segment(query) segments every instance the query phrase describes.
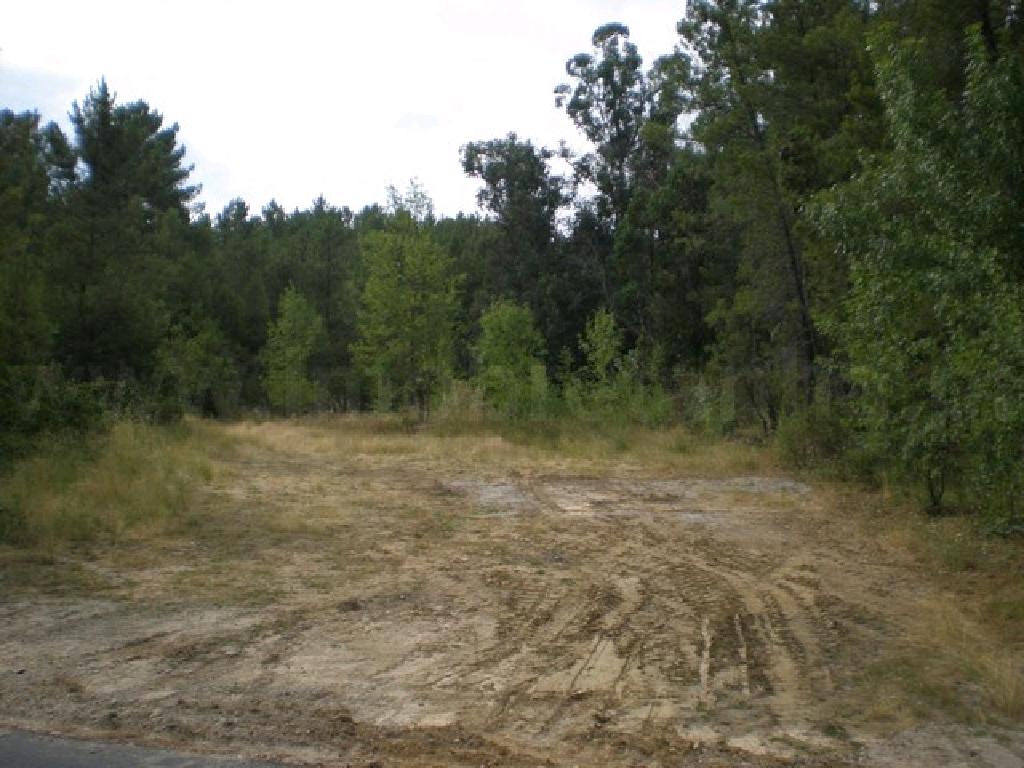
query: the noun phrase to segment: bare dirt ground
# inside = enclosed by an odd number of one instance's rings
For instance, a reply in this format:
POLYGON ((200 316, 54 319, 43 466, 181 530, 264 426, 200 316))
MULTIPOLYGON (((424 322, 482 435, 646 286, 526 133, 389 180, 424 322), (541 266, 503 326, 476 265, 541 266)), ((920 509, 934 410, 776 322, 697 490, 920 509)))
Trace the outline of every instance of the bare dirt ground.
POLYGON ((971 766, 1003 768, 1024 765, 1024 736, 1011 728, 969 728, 933 715, 900 712, 901 701, 880 701, 876 677, 923 605, 943 598, 909 561, 887 552, 828 508, 832 497, 787 478, 762 474, 682 473, 636 461, 571 459, 518 448, 498 439, 349 434, 345 427, 271 423, 223 427, 237 447, 225 452, 202 504, 209 519, 192 538, 130 541, 37 567, 76 575, 12 588, 0 600, 0 722, 9 726, 329 766, 783 766, 971 766))

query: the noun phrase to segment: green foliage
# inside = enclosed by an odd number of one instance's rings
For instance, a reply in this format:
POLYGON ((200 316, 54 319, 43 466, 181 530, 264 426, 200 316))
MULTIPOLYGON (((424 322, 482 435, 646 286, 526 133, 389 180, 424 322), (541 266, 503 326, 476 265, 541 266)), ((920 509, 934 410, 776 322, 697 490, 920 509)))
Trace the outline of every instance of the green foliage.
POLYGON ((56 366, 26 365, 0 365, 0 465, 28 451, 37 439, 45 434, 69 432, 81 434, 101 428, 104 422, 104 394, 98 385, 68 381, 56 366))
POLYGON ((0 110, 0 462, 27 448, 32 437, 52 423, 53 412, 38 397, 45 376, 44 367, 49 358, 54 327, 47 313, 47 285, 38 241, 44 228, 48 186, 47 143, 37 115, 30 113, 16 115, 8 110, 0 110))
MULTIPOLYGON (((595 149, 573 159, 576 187, 593 187, 595 194, 590 200, 578 200, 568 263, 580 263, 581 271, 571 288, 582 299, 573 336, 599 305, 614 313, 629 344, 658 345, 675 355, 701 358, 704 352, 694 353, 685 342, 702 336, 704 311, 699 271, 704 251, 692 247, 695 239, 680 226, 694 207, 702 207, 707 190, 687 176, 695 154, 680 149, 678 119, 684 107, 680 95, 688 74, 688 62, 677 52, 658 58, 647 72, 626 25, 611 22, 598 27, 592 36, 593 52, 573 55, 565 66, 571 81, 556 88, 556 100, 595 149)), ((554 349, 572 341, 572 337, 559 339, 554 349)))
POLYGON ((862 175, 822 199, 817 215, 823 229, 839 242, 850 260, 850 292, 827 325, 848 359, 846 374, 859 391, 856 401, 858 424, 866 440, 927 488, 929 508, 938 512, 951 485, 969 489, 971 507, 985 509, 1007 529, 1021 525, 1020 492, 1024 483, 1024 299, 1019 278, 1019 239, 1006 224, 1019 204, 1024 165, 1019 138, 1024 122, 1021 60, 1008 55, 992 62, 976 32, 971 37, 968 84, 960 106, 915 78, 915 45, 880 35, 874 46, 893 148, 874 157, 862 175))
POLYGON ((545 342, 535 327, 529 308, 506 300, 494 303, 480 318, 481 332, 476 348, 478 363, 477 381, 483 392, 487 402, 499 412, 512 419, 543 416, 546 412, 550 396, 545 369, 540 360, 545 342))
POLYGON ((530 141, 520 141, 514 132, 506 137, 485 142, 472 142, 461 148, 463 169, 468 175, 481 179, 485 185, 477 195, 478 202, 497 216, 505 227, 526 238, 535 249, 542 249, 551 237, 556 211, 563 202, 562 179, 549 173, 548 162, 556 155, 552 150, 535 148, 530 141))
POLYGON ((468 175, 482 180, 483 186, 476 196, 480 206, 494 216, 496 227, 481 270, 480 281, 491 297, 510 297, 526 305, 544 329, 547 337, 561 334, 567 322, 567 305, 558 298, 563 294, 578 291, 579 285, 567 286, 565 279, 552 268, 557 254, 556 217, 559 207, 565 203, 565 179, 552 173, 549 164, 557 154, 552 150, 534 147, 530 141, 520 141, 514 132, 506 137, 483 142, 472 142, 462 147, 462 167, 468 175))
POLYGON ((839 474, 849 476, 850 472, 844 472, 836 465, 848 459, 848 432, 838 408, 823 398, 818 398, 812 405, 795 410, 782 418, 775 435, 775 444, 783 463, 798 468, 828 468, 839 474))
POLYGON ((623 340, 621 331, 617 326, 615 319, 609 311, 602 309, 595 313, 588 322, 584 334, 579 341, 586 360, 585 377, 596 387, 607 387, 613 376, 620 361, 623 340))
POLYGON ((54 328, 52 320, 46 313, 47 285, 39 239, 45 228, 45 217, 49 210, 47 195, 49 180, 48 157, 53 151, 44 132, 39 127, 39 116, 32 113, 16 115, 7 110, 0 110, 0 364, 17 365, 45 362, 49 356, 54 328))
POLYGON ((415 405, 424 416, 431 398, 439 393, 452 372, 457 304, 457 279, 452 273, 452 262, 427 231, 407 222, 395 231, 367 233, 362 240, 367 275, 359 317, 359 339, 353 347, 355 358, 366 374, 375 382, 377 407, 388 409, 398 406, 415 405))
POLYGON ((673 411, 671 399, 657 382, 654 372, 659 368, 657 352, 645 358, 635 349, 622 354, 622 334, 612 314, 606 310, 598 310, 588 322, 579 344, 585 355, 585 366, 575 375, 568 378, 563 387, 566 408, 573 417, 591 423, 620 425, 633 423, 655 426, 666 425, 671 418, 673 411))
POLYGON ((159 366, 161 378, 172 384, 174 394, 189 411, 206 416, 229 417, 237 414, 239 408, 240 382, 232 348, 223 334, 211 321, 206 320, 195 333, 188 333, 180 326, 173 329, 159 352, 159 366))
POLYGON ((730 379, 719 381, 705 374, 695 374, 683 372, 677 376, 676 387, 680 413, 684 422, 694 430, 712 436, 730 435, 736 428, 737 424, 735 401, 735 382, 730 379))
POLYGON ((311 377, 309 367, 310 358, 324 342, 324 330, 322 320, 308 300, 293 287, 289 287, 282 296, 279 306, 277 319, 272 322, 268 330, 268 340, 263 356, 266 369, 265 385, 269 402, 277 411, 287 414, 293 414, 307 410, 316 404, 321 397, 320 386, 311 377))
POLYGON ((564 107, 568 115, 596 147, 596 152, 580 158, 576 165, 578 175, 596 185, 599 191, 599 215, 620 221, 628 205, 632 184, 630 165, 638 146, 641 130, 650 105, 647 82, 642 70, 642 61, 636 45, 629 40, 629 28, 620 23, 608 23, 597 28, 592 37, 593 53, 578 53, 566 62, 566 72, 574 81, 574 85, 562 84, 556 90, 557 104, 564 107))
POLYGON ((699 112, 690 131, 711 157, 710 223, 717 241, 730 244, 735 266, 732 283, 720 290, 708 319, 715 330, 714 365, 717 378, 735 380, 738 400, 769 432, 776 428, 784 412, 814 400, 823 344, 814 318, 820 297, 845 285, 844 265, 835 258, 835 250, 802 227, 798 213, 810 195, 848 177, 858 166, 858 150, 880 139, 880 124, 864 42, 869 16, 842 0, 811 3, 788 0, 767 4, 754 0, 700 1, 689 3, 687 17, 678 25, 691 66, 685 92, 689 107, 699 112))
POLYGON ((75 104, 71 115, 78 172, 62 197, 62 215, 53 228, 61 247, 55 250, 55 269, 61 278, 53 306, 58 321, 55 356, 78 379, 148 379, 155 368, 156 353, 168 328, 169 314, 166 291, 173 265, 159 254, 180 246, 161 237, 173 231, 162 226, 169 216, 187 219, 187 206, 198 189, 185 183, 192 168, 183 164, 184 148, 177 145, 177 126, 164 127, 162 116, 143 102, 119 104, 103 80, 80 105, 75 104))
POLYGON ((745 424, 755 420, 767 434, 777 429, 784 408, 799 399, 799 369, 791 362, 800 354, 791 341, 797 334, 792 313, 786 305, 777 303, 777 279, 764 282, 751 280, 750 284, 739 287, 730 299, 721 299, 707 318, 718 335, 711 362, 711 369, 719 381, 731 383, 743 406, 738 416, 745 424))

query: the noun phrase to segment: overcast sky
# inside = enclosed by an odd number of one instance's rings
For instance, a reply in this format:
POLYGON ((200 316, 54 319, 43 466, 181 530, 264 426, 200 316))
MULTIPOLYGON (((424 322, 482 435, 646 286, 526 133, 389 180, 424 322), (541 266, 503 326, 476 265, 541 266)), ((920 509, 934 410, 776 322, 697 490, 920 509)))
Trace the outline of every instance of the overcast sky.
POLYGON ((243 197, 255 213, 273 197, 287 209, 307 207, 320 193, 332 204, 354 207, 383 200, 389 183, 404 189, 413 176, 425 186, 440 214, 475 210, 476 181, 464 178, 457 159, 460 144, 515 133, 552 147, 562 138, 581 148, 574 126, 554 105, 553 87, 565 79, 564 62, 574 53, 589 49, 593 28, 610 20, 627 23, 647 65, 676 42, 674 28, 686 5, 680 0, 371 0, 364 2, 197 0, 119 2, 50 0, 6 3, 0 28, 0 107, 36 110, 67 125, 67 112, 103 75, 121 103, 143 98, 170 122, 177 122, 208 211, 214 215, 233 197, 243 197))

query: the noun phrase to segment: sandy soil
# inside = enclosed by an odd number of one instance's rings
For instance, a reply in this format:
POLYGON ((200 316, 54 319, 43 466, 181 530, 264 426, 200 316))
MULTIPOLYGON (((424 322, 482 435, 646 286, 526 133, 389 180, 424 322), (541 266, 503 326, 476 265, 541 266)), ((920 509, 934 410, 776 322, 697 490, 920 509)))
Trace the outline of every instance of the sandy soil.
POLYGON ((0 724, 330 766, 641 766, 1024 766, 1024 737, 1016 731, 972 730, 942 722, 918 723, 896 734, 872 726, 859 682, 864 668, 902 635, 916 604, 941 597, 913 568, 832 519, 818 490, 782 477, 682 476, 628 464, 530 460, 496 443, 437 442, 424 450, 416 437, 348 440, 326 429, 278 423, 229 427, 243 448, 224 460, 206 500, 214 526, 192 540, 141 541, 58 564, 90 573, 89 590, 17 589, 0 599, 0 724))

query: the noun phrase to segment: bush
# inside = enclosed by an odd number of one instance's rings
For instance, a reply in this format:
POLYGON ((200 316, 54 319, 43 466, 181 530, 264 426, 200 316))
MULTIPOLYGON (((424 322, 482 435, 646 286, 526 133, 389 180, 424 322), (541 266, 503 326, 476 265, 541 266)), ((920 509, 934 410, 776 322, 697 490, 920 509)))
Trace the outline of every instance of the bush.
POLYGON ((831 464, 844 456, 847 445, 847 432, 837 409, 833 408, 829 402, 819 402, 792 412, 781 419, 775 435, 775 443, 782 461, 787 464, 799 468, 820 467, 831 464))
POLYGON ((497 301, 481 317, 481 334, 476 346, 478 369, 476 381, 487 403, 502 415, 512 419, 534 419, 547 415, 549 403, 548 381, 545 369, 540 360, 544 340, 536 329, 531 312, 527 307, 508 301, 497 301))
POLYGON ((55 366, 0 366, 0 464, 27 453, 37 438, 44 433, 69 431, 81 433, 100 428, 104 421, 104 393, 101 385, 67 381, 55 366))
POLYGON ((238 414, 241 385, 238 369, 234 361, 235 355, 226 338, 212 321, 207 321, 193 334, 179 327, 174 329, 159 351, 156 417, 158 422, 179 418, 184 410, 210 417, 232 417, 238 414))
POLYGON ((487 426, 490 420, 490 415, 483 399, 483 393, 479 387, 469 382, 454 379, 449 385, 437 409, 433 412, 431 421, 441 435, 472 433, 487 426))
MULTIPOLYGON (((529 423, 531 429, 558 428, 558 422, 566 419, 593 427, 617 429, 628 425, 663 426, 670 422, 674 413, 673 400, 656 380, 657 354, 643 356, 635 350, 623 355, 620 350, 622 337, 611 314, 602 310, 591 319, 580 342, 587 360, 581 370, 572 371, 566 352, 559 380, 561 391, 549 378, 539 358, 543 340, 535 328, 528 308, 503 300, 492 306, 481 321, 483 331, 476 347, 480 369, 470 388, 493 413, 512 423, 529 423)), ((450 391, 443 406, 443 419, 451 423, 455 411, 467 413, 466 385, 457 383, 450 391)))
POLYGON ((583 369, 567 377, 563 387, 565 409, 574 419, 595 425, 623 426, 629 424, 639 424, 650 427, 664 426, 671 421, 674 411, 672 399, 657 380, 658 357, 657 350, 645 356, 635 349, 625 354, 621 352, 622 336, 612 315, 601 309, 591 319, 579 344, 587 357, 583 369))
POLYGON ((686 405, 687 413, 691 414, 688 422, 710 435, 720 436, 729 435, 736 431, 738 424, 735 400, 735 382, 730 378, 714 383, 702 376, 690 390, 686 405))

